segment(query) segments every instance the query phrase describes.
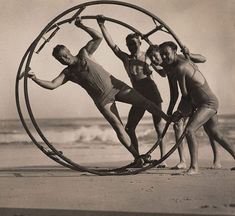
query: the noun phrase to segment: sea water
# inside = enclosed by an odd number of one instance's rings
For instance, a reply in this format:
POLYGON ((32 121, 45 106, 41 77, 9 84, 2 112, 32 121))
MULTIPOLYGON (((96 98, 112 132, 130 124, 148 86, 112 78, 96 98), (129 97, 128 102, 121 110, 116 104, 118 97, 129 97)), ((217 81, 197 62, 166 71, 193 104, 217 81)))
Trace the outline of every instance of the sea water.
MULTIPOLYGON (((70 118, 65 118, 61 119, 38 119, 37 123, 41 131, 50 142, 60 144, 66 145, 68 143, 76 145, 80 143, 86 144, 90 146, 102 144, 103 145, 113 145, 119 142, 114 131, 111 126, 107 123, 105 119, 99 118, 83 118, 79 119, 75 118, 74 119, 70 118)), ((22 144, 32 144, 32 142, 21 123, 19 119, 15 120, 0 120, 0 145, 22 144)), ((147 116, 147 118, 142 119, 136 130, 139 142, 152 143, 156 141, 157 136, 151 118, 147 116)), ((231 141, 235 141, 235 115, 219 115, 219 127, 223 134, 231 141)), ((167 133, 166 138, 174 143, 174 135, 172 127, 170 127, 167 133)), ((32 132, 34 136, 38 137, 38 134, 34 128, 30 120, 25 121, 32 132)), ((197 134, 197 138, 202 139, 207 138, 205 133, 201 128, 197 134)), ((126 124, 126 119, 124 117, 123 124, 126 124)), ((164 126, 164 123, 161 124, 164 126)))
MULTIPOLYGON (((37 119, 37 124, 45 139, 57 149, 63 151, 64 155, 78 163, 82 162, 103 161, 116 161, 133 160, 132 156, 118 140, 116 134, 110 125, 103 118, 84 118, 78 119, 64 118, 62 119, 37 119)), ((0 148, 4 149, 9 148, 9 151, 14 148, 20 152, 18 157, 27 157, 31 149, 37 148, 29 137, 21 123, 20 120, 0 120, 0 148)), ((147 117, 142 119, 136 130, 141 154, 147 152, 157 140, 157 137, 151 117, 147 117)), ((219 128, 231 143, 235 143, 235 115, 219 115, 219 128)), ((175 144, 174 133, 171 124, 164 138, 164 143, 168 150, 175 144)), ((30 120, 27 120, 26 123, 35 140, 41 145, 49 149, 38 133, 35 129, 30 120)), ((199 143, 199 147, 209 144, 209 140, 202 128, 196 134, 199 143)), ((153 155, 153 157, 159 158, 159 151, 157 148, 153 155)), ((123 124, 126 125, 126 118, 123 118, 123 124)), ((164 121, 162 125, 164 126, 164 121)))

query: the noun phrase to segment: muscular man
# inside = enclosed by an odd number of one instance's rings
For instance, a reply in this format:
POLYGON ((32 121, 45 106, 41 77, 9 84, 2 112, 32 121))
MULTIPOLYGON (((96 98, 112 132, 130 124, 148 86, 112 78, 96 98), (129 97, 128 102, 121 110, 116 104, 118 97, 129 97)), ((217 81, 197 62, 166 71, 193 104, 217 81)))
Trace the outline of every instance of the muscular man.
MULTIPOLYGON (((156 85, 150 76, 152 72, 149 68, 149 66, 146 62, 146 57, 145 53, 140 50, 141 42, 139 36, 136 34, 129 34, 126 38, 126 44, 131 54, 124 53, 113 41, 104 24, 104 20, 102 16, 99 16, 97 20, 106 41, 108 45, 113 51, 118 58, 123 62, 125 69, 129 77, 132 84, 133 88, 146 98, 152 101, 156 104, 161 111, 162 107, 162 99, 158 89, 156 85)), ((137 152, 139 153, 138 142, 135 129, 142 118, 146 109, 133 105, 129 112, 127 123, 125 128, 131 139, 131 141, 137 152)), ((155 129, 157 133, 158 137, 160 137, 162 132, 161 119, 160 115, 152 115, 155 129)), ((165 147, 161 141, 160 143, 160 150, 161 158, 165 153, 165 147)), ((163 168, 167 166, 165 162, 164 162, 157 167, 163 167, 163 168)))
MULTIPOLYGON (((177 82, 174 78, 174 74, 168 73, 166 74, 163 69, 156 68, 156 71, 163 77, 167 77, 168 79, 170 90, 170 102, 168 107, 167 112, 168 115, 172 115, 179 94, 177 86, 177 82)), ((182 133, 187 120, 187 118, 191 113, 193 108, 191 103, 187 103, 187 101, 186 100, 183 107, 184 111, 184 117, 178 120, 180 121, 175 122, 173 126, 175 134, 175 137, 176 141, 179 139, 182 133)), ((159 46, 157 45, 151 45, 148 49, 146 53, 151 62, 152 67, 155 67, 163 64, 161 56, 160 57, 159 46)), ((219 155, 219 151, 218 147, 215 142, 216 141, 209 137, 210 143, 212 147, 214 158, 212 168, 221 168, 221 164, 219 155)), ((184 142, 182 142, 180 146, 179 144, 178 150, 180 161, 176 166, 172 167, 172 169, 186 169, 186 161, 184 153, 184 142)), ((184 52, 188 55, 189 59, 195 63, 202 63, 206 62, 206 58, 203 56, 199 54, 194 54, 190 52, 188 48, 184 47, 184 52)), ((179 58, 185 59, 186 58, 182 55, 177 54, 179 58)), ((165 67, 167 67, 166 64, 165 67)))
POLYGON ((229 143, 227 139, 223 136, 218 127, 218 119, 217 115, 218 105, 218 99, 212 91, 203 75, 199 70, 197 66, 191 61, 186 60, 177 54, 177 46, 173 41, 163 42, 160 46, 159 45, 161 57, 163 61, 162 65, 166 74, 172 77, 172 80, 175 80, 177 85, 174 85, 172 91, 178 91, 176 88, 179 86, 182 96, 181 101, 176 112, 173 115, 172 120, 177 121, 177 119, 181 118, 185 108, 187 109, 188 104, 192 104, 194 106, 195 110, 189 124, 186 128, 186 138, 188 143, 191 160, 190 166, 186 174, 198 174, 198 144, 196 138, 196 132, 202 125, 209 138, 216 141, 228 151, 232 156, 235 160, 235 150, 233 145, 229 143))

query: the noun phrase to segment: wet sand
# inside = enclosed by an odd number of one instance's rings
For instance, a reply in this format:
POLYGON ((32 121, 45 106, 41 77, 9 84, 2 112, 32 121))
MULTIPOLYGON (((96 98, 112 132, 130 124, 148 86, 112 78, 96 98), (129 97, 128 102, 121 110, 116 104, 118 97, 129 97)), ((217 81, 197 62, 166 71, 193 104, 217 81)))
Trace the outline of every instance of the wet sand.
MULTIPOLYGON (((168 168, 164 169, 160 169, 154 168, 138 175, 126 176, 97 176, 87 173, 82 173, 65 168, 48 159, 35 147, 28 147, 24 149, 18 148, 0 148, 0 216, 17 215, 25 216, 28 215, 70 215, 99 215, 164 215, 235 215, 235 172, 229 169, 234 166, 234 162, 231 158, 225 151, 221 149, 222 169, 215 170, 211 169, 211 150, 209 146, 204 146, 200 148, 200 172, 198 175, 190 176, 181 175, 183 171, 172 170, 168 168)), ((109 163, 99 161, 95 166, 116 167, 124 163, 124 161, 113 161, 109 163)), ((169 166, 176 165, 178 158, 176 152, 167 162, 169 166)), ((91 166, 95 164, 90 163, 91 166)))

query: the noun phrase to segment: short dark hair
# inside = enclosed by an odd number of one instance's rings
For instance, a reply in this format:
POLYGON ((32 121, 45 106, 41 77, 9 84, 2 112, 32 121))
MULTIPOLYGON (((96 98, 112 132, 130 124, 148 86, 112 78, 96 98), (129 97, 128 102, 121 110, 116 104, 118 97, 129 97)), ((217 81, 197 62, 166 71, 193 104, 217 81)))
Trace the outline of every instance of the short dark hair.
POLYGON ((168 41, 161 43, 159 46, 159 48, 160 50, 167 46, 171 47, 173 49, 171 50, 177 51, 177 47, 178 48, 176 44, 172 41, 168 41))
POLYGON ((156 44, 152 45, 150 45, 146 52, 146 55, 149 56, 151 56, 149 55, 153 52, 158 52, 159 50, 159 46, 156 44))
POLYGON ((62 49, 67 48, 63 45, 56 45, 58 46, 54 47, 52 54, 55 58, 57 58, 59 54, 59 53, 62 49))
POLYGON ((140 35, 137 33, 130 33, 132 34, 128 34, 126 37, 126 42, 127 42, 133 39, 138 39, 140 42, 140 35))

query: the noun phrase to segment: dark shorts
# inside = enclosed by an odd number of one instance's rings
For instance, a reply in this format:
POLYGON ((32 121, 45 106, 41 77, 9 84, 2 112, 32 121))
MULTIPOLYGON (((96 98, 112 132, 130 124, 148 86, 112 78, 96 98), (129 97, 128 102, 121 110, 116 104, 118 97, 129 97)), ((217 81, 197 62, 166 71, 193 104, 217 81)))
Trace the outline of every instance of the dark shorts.
POLYGON ((143 96, 156 104, 159 104, 163 102, 159 91, 156 84, 155 83, 151 78, 146 78, 135 82, 134 84, 133 82, 133 88, 137 91, 143 96))
POLYGON ((107 104, 109 103, 113 103, 115 102, 115 98, 118 93, 123 90, 131 88, 129 86, 121 81, 118 80, 118 85, 117 85, 108 91, 104 92, 102 96, 98 98, 93 98, 93 100, 97 107, 103 107, 107 104))

